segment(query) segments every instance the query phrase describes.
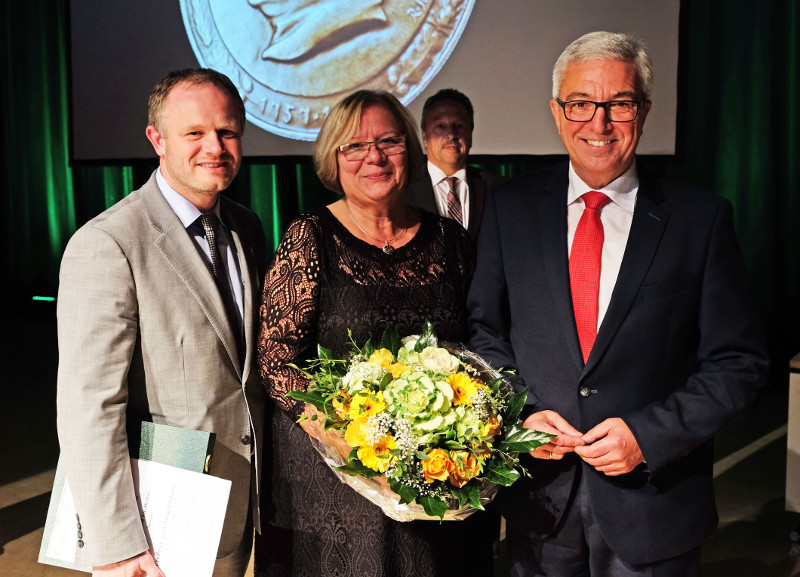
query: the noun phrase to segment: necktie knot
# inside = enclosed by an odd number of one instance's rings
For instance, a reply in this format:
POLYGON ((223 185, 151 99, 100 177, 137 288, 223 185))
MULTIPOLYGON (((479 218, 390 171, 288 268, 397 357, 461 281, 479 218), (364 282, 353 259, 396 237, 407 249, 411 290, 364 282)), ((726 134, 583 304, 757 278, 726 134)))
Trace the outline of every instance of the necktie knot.
POLYGON ((582 197, 584 201, 586 209, 595 210, 601 210, 605 205, 609 203, 611 199, 608 196, 601 192, 595 191, 591 191, 584 194, 582 197))
POLYGON ((211 236, 215 236, 216 231, 216 227, 218 220, 215 213, 211 212, 207 213, 203 213, 199 218, 201 224, 204 230, 207 237, 211 236))

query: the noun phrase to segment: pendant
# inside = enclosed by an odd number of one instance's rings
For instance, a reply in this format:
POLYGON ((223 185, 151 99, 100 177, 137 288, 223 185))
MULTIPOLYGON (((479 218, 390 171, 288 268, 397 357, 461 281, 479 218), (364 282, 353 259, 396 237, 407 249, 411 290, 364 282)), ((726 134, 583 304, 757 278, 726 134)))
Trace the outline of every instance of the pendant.
POLYGON ((395 248, 390 245, 389 245, 388 241, 385 241, 385 244, 382 250, 385 254, 391 254, 394 252, 395 248))

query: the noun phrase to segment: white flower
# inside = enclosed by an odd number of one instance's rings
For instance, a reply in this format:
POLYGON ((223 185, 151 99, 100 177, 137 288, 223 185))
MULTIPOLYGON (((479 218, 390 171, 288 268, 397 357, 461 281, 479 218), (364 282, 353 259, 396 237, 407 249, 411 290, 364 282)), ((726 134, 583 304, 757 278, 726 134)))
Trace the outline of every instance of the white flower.
POLYGON ((378 385, 386 373, 385 369, 380 365, 376 363, 366 362, 359 362, 352 365, 345 376, 342 379, 342 385, 350 395, 352 395, 363 388, 378 385))
POLYGON ((447 375, 454 373, 458 370, 460 363, 458 358, 450 354, 446 349, 442 348, 426 347, 419 355, 419 359, 422 365, 425 369, 441 373, 447 375))

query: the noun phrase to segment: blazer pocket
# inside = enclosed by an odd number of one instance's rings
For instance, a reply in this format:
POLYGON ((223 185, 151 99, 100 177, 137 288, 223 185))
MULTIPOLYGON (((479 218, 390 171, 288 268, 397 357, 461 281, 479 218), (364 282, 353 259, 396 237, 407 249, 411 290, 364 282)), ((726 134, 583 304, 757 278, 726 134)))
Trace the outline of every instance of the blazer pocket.
POLYGON ((661 283, 656 283, 642 288, 645 301, 653 300, 683 293, 690 291, 696 285, 694 277, 689 277, 661 283))

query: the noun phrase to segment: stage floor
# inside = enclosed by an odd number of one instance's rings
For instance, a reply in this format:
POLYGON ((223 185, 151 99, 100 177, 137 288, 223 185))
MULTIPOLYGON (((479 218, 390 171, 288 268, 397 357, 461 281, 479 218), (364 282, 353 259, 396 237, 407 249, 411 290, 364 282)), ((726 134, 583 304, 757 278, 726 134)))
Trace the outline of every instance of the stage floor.
MULTIPOLYGON (((57 352, 53 303, 41 303, 28 317, 0 320, 0 329, 6 336, 5 361, 0 380, 0 539, 0 574, 4 577, 56 577, 77 576, 81 573, 38 564, 37 559, 58 451, 55 427, 55 383, 57 352)), ((784 511, 787 387, 775 387, 766 391, 749 411, 717 435, 715 475, 720 526, 703 549, 701 577, 800 577, 799 544, 791 544, 790 534, 800 520, 800 514, 784 511)), ((507 575, 502 557, 495 575, 507 575)))

